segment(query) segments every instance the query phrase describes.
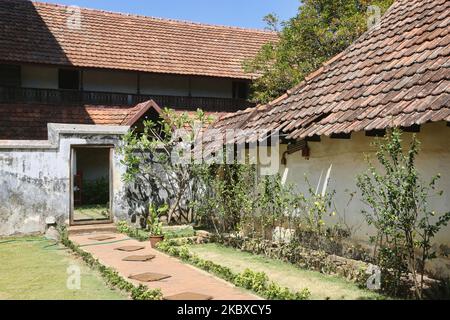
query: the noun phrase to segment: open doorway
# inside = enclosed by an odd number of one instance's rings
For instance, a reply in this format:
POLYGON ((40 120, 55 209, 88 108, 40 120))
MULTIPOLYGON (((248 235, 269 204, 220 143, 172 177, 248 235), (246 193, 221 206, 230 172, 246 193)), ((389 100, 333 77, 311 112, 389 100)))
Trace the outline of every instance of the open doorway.
POLYGON ((112 147, 106 146, 79 146, 72 148, 71 163, 72 173, 71 171, 72 183, 71 211, 70 220, 71 224, 80 224, 107 223, 112 221, 111 212, 111 183, 112 179, 111 161, 112 147))

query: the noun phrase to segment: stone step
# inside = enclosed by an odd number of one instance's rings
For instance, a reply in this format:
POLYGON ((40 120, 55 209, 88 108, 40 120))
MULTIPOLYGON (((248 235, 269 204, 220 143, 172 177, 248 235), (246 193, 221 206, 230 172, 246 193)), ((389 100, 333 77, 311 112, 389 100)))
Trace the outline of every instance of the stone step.
POLYGON ((71 235, 91 234, 108 233, 117 233, 117 228, 115 224, 109 223, 111 224, 100 224, 84 225, 70 226, 68 229, 68 234, 71 235))

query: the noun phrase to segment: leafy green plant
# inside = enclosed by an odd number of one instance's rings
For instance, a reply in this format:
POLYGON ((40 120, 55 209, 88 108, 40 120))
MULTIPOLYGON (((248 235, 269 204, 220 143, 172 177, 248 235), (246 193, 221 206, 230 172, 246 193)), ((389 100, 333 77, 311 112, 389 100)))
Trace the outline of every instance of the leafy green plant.
POLYGON ((168 204, 168 209, 166 213, 167 223, 190 223, 195 220, 195 214, 189 204, 196 199, 199 188, 195 171, 197 166, 187 152, 179 145, 192 146, 195 140, 198 129, 198 125, 202 126, 210 123, 212 119, 199 109, 194 116, 184 113, 180 114, 170 109, 164 109, 158 120, 147 120, 143 122, 142 128, 136 128, 123 136, 123 143, 120 151, 123 156, 122 164, 127 168, 123 178, 127 185, 127 198, 131 207, 135 209, 132 214, 132 218, 140 219, 141 227, 145 228, 150 213, 148 209, 151 203, 158 205, 168 204), (160 196, 163 192, 166 196, 160 196))
POLYGON ((148 240, 149 236, 148 232, 144 230, 135 228, 130 226, 127 221, 119 221, 116 225, 118 233, 119 232, 127 235, 130 237, 142 242, 148 240))
POLYGON ((149 211, 149 215, 147 225, 147 230, 150 234, 152 236, 161 236, 163 235, 162 228, 162 222, 160 222, 160 215, 161 215, 167 212, 168 208, 167 204, 163 206, 158 208, 152 203, 150 206, 149 211))
POLYGON ((238 286, 252 291, 259 295, 268 299, 279 300, 306 300, 311 296, 308 288, 298 292, 292 292, 287 288, 283 288, 273 282, 269 282, 268 276, 262 272, 254 272, 248 269, 241 273, 236 274, 230 269, 217 264, 211 261, 204 260, 189 252, 188 248, 184 246, 177 246, 176 242, 170 241, 162 241, 157 246, 158 250, 165 252, 197 267, 213 274, 238 286))
POLYGON ((415 164, 419 150, 420 144, 415 135, 413 136, 408 150, 404 151, 402 144, 402 132, 398 129, 392 129, 383 140, 379 140, 374 144, 377 148, 376 157, 381 169, 380 171, 368 158, 368 168, 367 173, 359 175, 357 184, 362 193, 363 200, 371 209, 363 212, 367 223, 375 227, 377 232, 376 236, 371 239, 376 246, 375 255, 378 263, 382 269, 382 280, 384 289, 395 295, 399 294, 402 289, 402 279, 406 278, 411 275, 416 298, 423 298, 424 278, 426 262, 436 257, 436 253, 432 248, 433 237, 450 221, 450 212, 440 214, 429 208, 428 200, 432 193, 442 195, 442 191, 436 191, 436 183, 441 176, 437 175, 428 183, 423 183, 415 164))
MULTIPOLYGON (((252 84, 252 100, 259 102, 267 102, 281 95, 287 90, 302 82, 307 75, 321 67, 324 62, 341 52, 367 30, 367 10, 369 5, 378 5, 383 14, 395 0, 303 0, 296 16, 285 22, 281 23, 283 29, 278 32, 280 38, 263 46, 255 58, 245 61, 244 68, 247 72, 261 75, 252 84)), ((277 29, 279 22, 273 15, 268 15, 265 19, 271 30, 277 29)))
POLYGON ((256 167, 252 165, 240 164, 235 161, 235 163, 226 165, 214 165, 198 167, 197 174, 201 179, 201 183, 206 191, 201 198, 194 202, 192 204, 198 214, 199 222, 205 226, 214 230, 217 234, 238 232, 242 218, 254 209, 255 203, 255 190, 256 167))

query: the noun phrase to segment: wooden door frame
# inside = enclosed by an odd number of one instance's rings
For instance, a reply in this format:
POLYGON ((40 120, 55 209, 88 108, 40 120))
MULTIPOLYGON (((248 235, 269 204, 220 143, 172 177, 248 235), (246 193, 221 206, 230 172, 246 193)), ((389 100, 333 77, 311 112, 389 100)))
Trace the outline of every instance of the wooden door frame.
POLYGON ((113 222, 113 160, 115 145, 106 144, 102 145, 103 144, 84 144, 82 145, 70 145, 70 158, 69 162, 70 182, 69 195, 70 193, 69 208, 69 226, 83 225, 104 224, 109 224, 113 222), (109 214, 109 219, 101 220, 74 221, 74 196, 73 192, 74 186, 73 157, 75 149, 84 149, 90 148, 109 149, 109 214))

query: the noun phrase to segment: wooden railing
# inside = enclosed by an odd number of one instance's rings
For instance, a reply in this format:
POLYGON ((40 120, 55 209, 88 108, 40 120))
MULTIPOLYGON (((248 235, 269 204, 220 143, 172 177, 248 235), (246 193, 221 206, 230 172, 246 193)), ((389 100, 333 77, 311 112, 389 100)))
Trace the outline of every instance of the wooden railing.
POLYGON ((243 99, 216 98, 206 97, 173 96, 159 95, 150 95, 117 93, 52 89, 20 88, 16 87, 0 87, 0 103, 28 103, 76 105, 82 104, 93 105, 135 105, 141 102, 152 99, 162 108, 166 107, 175 109, 194 110, 198 108, 204 109, 210 111, 225 111, 230 112, 249 107, 254 106, 254 104, 243 99))

